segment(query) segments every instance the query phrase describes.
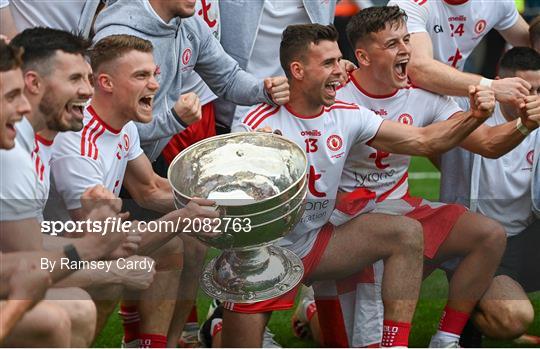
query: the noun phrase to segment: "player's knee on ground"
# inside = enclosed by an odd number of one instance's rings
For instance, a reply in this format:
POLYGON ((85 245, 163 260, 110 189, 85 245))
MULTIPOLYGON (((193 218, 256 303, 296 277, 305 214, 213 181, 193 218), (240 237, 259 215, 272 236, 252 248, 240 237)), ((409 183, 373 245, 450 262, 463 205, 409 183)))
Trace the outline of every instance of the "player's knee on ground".
POLYGON ((498 300, 486 301, 483 305, 482 313, 480 316, 482 319, 477 318, 475 322, 476 324, 486 336, 496 339, 513 339, 518 337, 525 333, 534 319, 534 310, 530 302, 525 300, 508 300, 504 301, 498 300))

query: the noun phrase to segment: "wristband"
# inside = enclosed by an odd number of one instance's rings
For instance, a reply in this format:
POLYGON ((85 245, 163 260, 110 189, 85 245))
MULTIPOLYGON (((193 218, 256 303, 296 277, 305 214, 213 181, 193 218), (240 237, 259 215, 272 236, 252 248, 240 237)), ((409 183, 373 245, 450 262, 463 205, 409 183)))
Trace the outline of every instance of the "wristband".
POLYGON ((482 77, 479 84, 481 86, 485 86, 491 88, 491 87, 493 80, 482 77))
POLYGON ((81 259, 74 245, 73 244, 69 244, 64 246, 63 250, 65 255, 68 259, 70 263, 70 267, 72 265, 76 265, 77 267, 73 269, 79 269, 79 267, 81 259))
POLYGON ((525 136, 527 136, 530 134, 530 130, 525 126, 523 124, 520 118, 517 118, 516 124, 516 128, 519 132, 525 136))
POLYGON ((189 125, 186 124, 180 117, 177 113, 173 106, 170 110, 172 114, 182 127, 187 128, 189 125))

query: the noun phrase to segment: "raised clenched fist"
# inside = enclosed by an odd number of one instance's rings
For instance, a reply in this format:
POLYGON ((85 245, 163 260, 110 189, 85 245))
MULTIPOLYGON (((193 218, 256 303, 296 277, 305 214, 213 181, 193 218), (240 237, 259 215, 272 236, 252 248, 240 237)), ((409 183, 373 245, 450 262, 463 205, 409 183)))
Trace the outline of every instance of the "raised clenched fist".
POLYGON ((480 119, 485 119, 489 118, 492 114, 495 107, 495 103, 496 101, 494 92, 490 88, 483 86, 478 85, 474 86, 470 85, 469 88, 469 95, 471 112, 473 117, 480 119))
POLYGON ((200 100, 198 96, 195 93, 191 92, 180 96, 174 106, 174 110, 180 118, 185 124, 190 125, 201 120, 202 116, 200 100))

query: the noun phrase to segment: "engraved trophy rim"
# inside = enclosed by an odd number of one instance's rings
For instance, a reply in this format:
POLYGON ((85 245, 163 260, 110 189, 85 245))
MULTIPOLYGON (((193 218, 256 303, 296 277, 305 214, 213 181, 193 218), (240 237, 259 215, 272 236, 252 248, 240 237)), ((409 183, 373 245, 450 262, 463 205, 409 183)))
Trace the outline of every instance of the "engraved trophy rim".
MULTIPOLYGON (((292 141, 282 136, 273 133, 257 132, 237 132, 228 134, 213 136, 200 141, 191 145, 180 152, 171 162, 167 171, 167 178, 174 192, 181 196, 183 198, 188 201, 193 199, 193 197, 184 193, 179 191, 174 184, 171 179, 173 175, 172 172, 176 164, 182 160, 195 149, 203 146, 208 143, 215 142, 219 140, 223 140, 250 136, 251 137, 272 137, 284 141, 294 148, 300 150, 299 154, 301 154, 305 163, 308 164, 307 156, 302 148, 292 141)), ((268 202, 280 196, 284 193, 298 186, 300 182, 304 180, 307 174, 307 165, 302 174, 287 187, 276 194, 250 204, 242 205, 246 207, 263 205, 268 202)), ((219 205, 227 207, 229 205, 219 205)))

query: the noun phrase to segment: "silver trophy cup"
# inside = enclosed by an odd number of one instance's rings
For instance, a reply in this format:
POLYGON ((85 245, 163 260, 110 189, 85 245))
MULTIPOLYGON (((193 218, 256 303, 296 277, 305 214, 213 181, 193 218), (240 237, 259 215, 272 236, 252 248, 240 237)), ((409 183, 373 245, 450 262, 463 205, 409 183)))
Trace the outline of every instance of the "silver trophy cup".
POLYGON ((208 198, 215 201, 221 216, 217 237, 198 237, 202 242, 224 251, 205 266, 201 279, 201 287, 209 296, 222 300, 244 303, 261 301, 282 295, 296 286, 303 276, 303 266, 301 260, 289 250, 271 244, 292 230, 302 216, 307 192, 307 159, 303 150, 295 143, 275 134, 247 132, 212 137, 188 147, 174 159, 168 170, 168 178, 173 188, 177 208, 182 208, 194 197, 208 198))

